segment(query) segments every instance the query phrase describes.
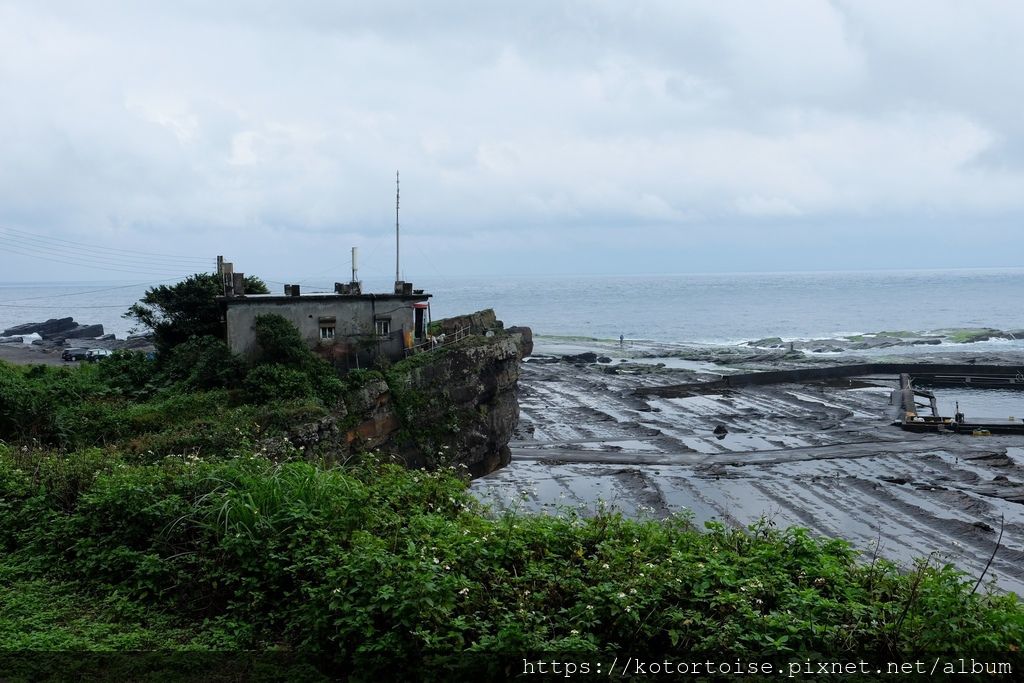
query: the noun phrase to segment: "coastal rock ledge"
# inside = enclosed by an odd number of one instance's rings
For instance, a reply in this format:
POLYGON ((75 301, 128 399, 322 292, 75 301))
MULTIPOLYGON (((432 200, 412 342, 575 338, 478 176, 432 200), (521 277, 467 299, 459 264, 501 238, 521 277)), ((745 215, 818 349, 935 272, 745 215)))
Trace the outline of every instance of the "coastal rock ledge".
POLYGON ((519 420, 518 387, 521 360, 529 351, 529 327, 505 331, 491 310, 473 314, 472 336, 445 347, 413 356, 383 371, 357 371, 357 380, 329 417, 294 429, 289 436, 291 443, 305 450, 307 454, 342 459, 358 452, 377 451, 415 469, 463 466, 473 478, 482 476, 510 463, 509 441, 519 420))

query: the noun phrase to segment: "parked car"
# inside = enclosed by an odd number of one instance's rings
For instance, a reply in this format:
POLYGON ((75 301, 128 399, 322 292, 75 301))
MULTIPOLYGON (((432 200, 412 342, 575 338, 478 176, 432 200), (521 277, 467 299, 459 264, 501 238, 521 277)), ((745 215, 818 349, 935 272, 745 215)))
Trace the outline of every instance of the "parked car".
POLYGON ((71 347, 63 351, 61 357, 63 361, 77 361, 85 359, 88 351, 88 349, 79 347, 71 347))
POLYGON ((91 362, 96 362, 113 354, 110 350, 101 348, 94 348, 87 351, 85 356, 85 360, 91 362))

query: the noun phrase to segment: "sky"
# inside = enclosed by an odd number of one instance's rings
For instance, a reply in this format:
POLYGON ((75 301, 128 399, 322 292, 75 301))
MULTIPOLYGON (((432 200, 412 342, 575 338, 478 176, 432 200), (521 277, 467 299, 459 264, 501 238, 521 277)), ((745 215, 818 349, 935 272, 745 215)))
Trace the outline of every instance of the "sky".
POLYGON ((360 277, 394 278, 395 172, 401 172, 401 277, 416 282, 463 276, 1000 267, 1022 267, 1020 221, 1024 210, 1024 3, 992 0, 601 1, 595 0, 376 2, 239 0, 156 2, 0 0, 0 281, 159 279, 210 269, 219 254, 244 272, 286 282, 349 280, 351 246, 360 247, 360 277))

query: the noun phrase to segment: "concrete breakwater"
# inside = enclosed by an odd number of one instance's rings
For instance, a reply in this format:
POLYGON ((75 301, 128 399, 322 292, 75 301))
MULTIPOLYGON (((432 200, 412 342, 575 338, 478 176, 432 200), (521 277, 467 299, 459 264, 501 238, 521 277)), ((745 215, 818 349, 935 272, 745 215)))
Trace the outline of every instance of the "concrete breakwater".
POLYGON ((637 388, 635 393, 640 396, 658 396, 666 398, 686 396, 695 392, 710 391, 728 388, 837 379, 873 375, 892 375, 909 374, 920 384, 1012 388, 1024 389, 1024 365, 987 365, 943 363, 864 363, 838 366, 776 370, 728 375, 724 375, 718 380, 637 388))

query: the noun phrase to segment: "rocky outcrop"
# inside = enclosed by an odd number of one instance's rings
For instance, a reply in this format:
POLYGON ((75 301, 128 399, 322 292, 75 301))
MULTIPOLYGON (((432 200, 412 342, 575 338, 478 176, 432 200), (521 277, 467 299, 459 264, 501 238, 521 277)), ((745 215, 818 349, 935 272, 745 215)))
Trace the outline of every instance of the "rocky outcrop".
POLYGON ((502 321, 496 319, 496 315, 493 309, 485 309, 478 312, 435 321, 431 325, 431 331, 435 334, 452 335, 461 330, 468 328, 470 334, 479 335, 485 335, 489 332, 493 334, 502 331, 504 327, 502 321))
POLYGON ((519 410, 517 393, 521 356, 517 340, 507 336, 488 339, 471 339, 465 344, 449 349, 426 362, 391 372, 390 387, 404 432, 397 441, 400 453, 409 466, 430 468, 447 465, 464 465, 472 476, 481 476, 508 464, 510 457, 508 442, 518 422, 519 410))
POLYGON ((311 455, 342 459, 356 453, 378 450, 413 468, 464 467, 472 477, 482 476, 509 463, 510 455, 508 444, 519 418, 517 387, 522 357, 522 334, 492 334, 497 327, 491 327, 492 336, 473 336, 454 344, 408 358, 383 371, 358 371, 349 377, 350 390, 328 418, 293 429, 288 439, 311 455))
POLYGON ((30 334, 38 334, 41 339, 60 343, 67 339, 92 339, 104 335, 104 329, 102 324, 84 325, 75 322, 72 317, 50 319, 44 322, 34 323, 28 323, 9 328, 0 333, 0 337, 29 335, 30 334))
POLYGON ((99 337, 104 335, 104 328, 102 324, 95 324, 93 325, 77 325, 71 329, 60 333, 56 333, 52 335, 40 335, 45 339, 90 339, 99 337))
POLYGON ((524 358, 532 355, 533 349, 533 344, 532 329, 528 327, 520 326, 509 327, 507 331, 509 335, 518 335, 521 354, 524 358))
POLYGON ((79 325, 70 317, 57 319, 50 319, 44 322, 34 323, 28 323, 9 328, 0 333, 0 336, 13 336, 34 334, 38 334, 44 338, 64 332, 75 328, 79 325))

